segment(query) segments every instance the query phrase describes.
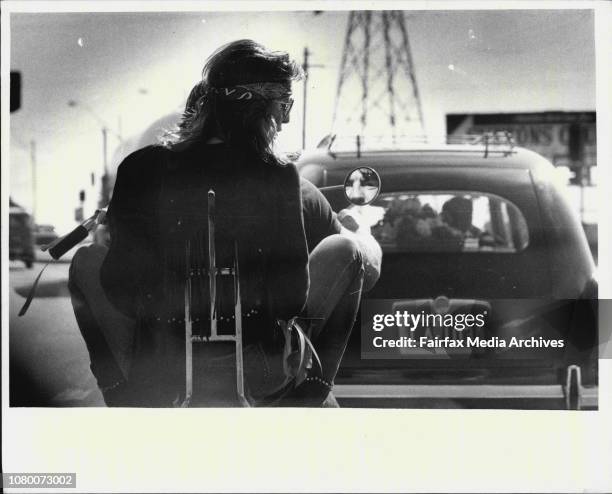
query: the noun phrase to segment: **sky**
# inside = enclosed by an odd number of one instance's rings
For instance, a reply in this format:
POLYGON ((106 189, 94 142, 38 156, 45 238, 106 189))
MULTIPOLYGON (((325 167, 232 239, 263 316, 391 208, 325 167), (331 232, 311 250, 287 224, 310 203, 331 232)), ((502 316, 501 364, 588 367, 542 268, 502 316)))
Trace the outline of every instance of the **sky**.
MULTIPOLYGON (((10 69, 21 71, 23 83, 22 108, 10 117, 10 197, 36 213, 37 223, 54 223, 60 233, 74 226, 74 210, 78 205, 78 191, 86 190, 86 209, 95 207, 99 177, 103 168, 102 127, 108 127, 108 158, 111 169, 117 165, 119 138, 131 142, 155 120, 181 108, 191 87, 198 81, 205 59, 220 45, 241 38, 252 38, 271 48, 285 50, 301 63, 306 45, 310 51, 312 64, 308 88, 307 146, 313 146, 330 131, 348 11, 298 12, 10 13, 10 69), (32 187, 33 167, 36 187, 32 187)), ((585 10, 491 10, 487 11, 408 11, 404 13, 427 132, 436 135, 444 134, 446 113, 561 111, 595 111, 595 49, 592 11, 585 10)), ((283 127, 278 146, 285 151, 301 148, 303 83, 294 86, 295 100, 291 123, 283 127)))

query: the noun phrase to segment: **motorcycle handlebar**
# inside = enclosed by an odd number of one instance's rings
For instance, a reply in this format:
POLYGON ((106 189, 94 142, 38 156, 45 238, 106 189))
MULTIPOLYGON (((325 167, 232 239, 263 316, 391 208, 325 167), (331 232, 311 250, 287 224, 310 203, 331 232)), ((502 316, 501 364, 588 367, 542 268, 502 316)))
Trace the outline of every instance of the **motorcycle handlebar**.
POLYGON ((93 216, 84 221, 83 223, 66 235, 53 242, 42 249, 43 251, 48 250, 52 258, 56 260, 60 259, 63 255, 87 237, 90 231, 94 230, 99 225, 105 223, 106 215, 106 208, 95 211, 93 216))
POLYGON ((89 235, 89 230, 82 225, 80 225, 68 234, 61 238, 60 242, 48 249, 49 253, 53 259, 57 260, 69 250, 85 239, 89 235))

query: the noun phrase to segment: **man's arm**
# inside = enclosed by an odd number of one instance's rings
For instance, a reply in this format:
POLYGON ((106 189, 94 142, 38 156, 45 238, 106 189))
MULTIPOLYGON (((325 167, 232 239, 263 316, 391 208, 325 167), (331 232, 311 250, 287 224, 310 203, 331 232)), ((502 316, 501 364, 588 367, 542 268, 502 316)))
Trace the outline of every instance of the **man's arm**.
POLYGON ((362 217, 353 209, 345 209, 336 214, 323 194, 311 183, 307 180, 302 178, 300 183, 302 192, 306 233, 310 252, 314 249, 318 243, 326 237, 335 234, 340 234, 352 239, 358 246, 364 262, 365 274, 363 291, 367 291, 372 288, 380 276, 382 253, 381 249, 376 240, 371 234, 370 227, 362 217))
POLYGON ((382 260, 382 249, 376 240, 371 234, 370 226, 363 221, 360 216, 354 213, 349 209, 344 209, 338 213, 337 218, 341 225, 341 229, 340 234, 352 239, 356 242, 362 255, 365 269, 363 290, 364 292, 370 290, 378 280, 380 276, 382 260))

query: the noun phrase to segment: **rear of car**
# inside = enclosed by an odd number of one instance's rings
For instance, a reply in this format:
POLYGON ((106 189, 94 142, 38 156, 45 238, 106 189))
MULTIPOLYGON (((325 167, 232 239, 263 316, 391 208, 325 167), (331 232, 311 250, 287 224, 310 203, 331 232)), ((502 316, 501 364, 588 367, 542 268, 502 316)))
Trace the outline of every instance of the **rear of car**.
POLYGON ((582 228, 555 181, 554 167, 538 154, 515 148, 510 152, 484 152, 471 146, 449 146, 400 151, 303 155, 298 164, 301 174, 323 188, 336 212, 344 207, 355 207, 369 219, 372 233, 384 249, 380 281, 364 298, 336 383, 338 396, 345 406, 532 408, 596 408, 597 360, 597 287, 593 277, 594 265, 582 228), (358 166, 371 166, 381 175, 382 185, 380 196, 368 206, 350 206, 337 190, 348 173, 358 166), (374 329, 372 322, 375 315, 416 314, 427 320, 460 315, 463 321, 486 321, 481 325, 408 329, 409 325, 390 320, 392 325, 374 329), (422 336, 424 342, 447 340, 445 345, 414 348, 402 346, 410 337, 418 341, 422 336), (449 340, 493 343, 460 347, 449 346, 449 340), (384 338, 397 346, 380 348, 384 338), (501 346, 513 340, 521 346, 501 346))

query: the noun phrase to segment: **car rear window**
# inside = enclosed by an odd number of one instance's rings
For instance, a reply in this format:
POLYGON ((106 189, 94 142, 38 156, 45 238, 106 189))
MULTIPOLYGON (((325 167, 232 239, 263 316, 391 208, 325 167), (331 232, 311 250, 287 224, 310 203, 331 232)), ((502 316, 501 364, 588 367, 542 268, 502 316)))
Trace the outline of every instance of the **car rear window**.
POLYGON ((498 196, 480 192, 452 191, 428 192, 398 192, 381 194, 373 203, 367 206, 356 206, 371 225, 371 231, 385 252, 480 252, 513 253, 525 249, 529 243, 529 235, 526 221, 518 208, 510 202, 498 196))

